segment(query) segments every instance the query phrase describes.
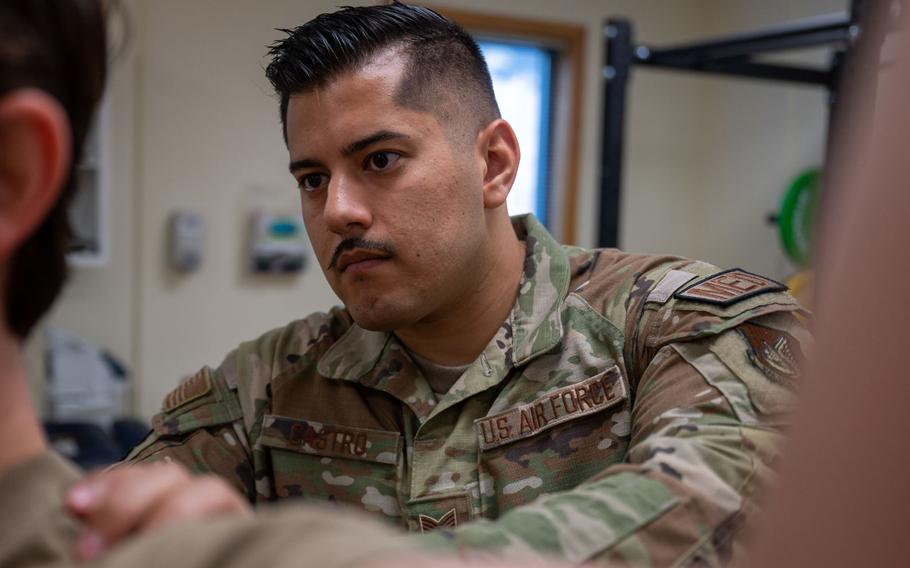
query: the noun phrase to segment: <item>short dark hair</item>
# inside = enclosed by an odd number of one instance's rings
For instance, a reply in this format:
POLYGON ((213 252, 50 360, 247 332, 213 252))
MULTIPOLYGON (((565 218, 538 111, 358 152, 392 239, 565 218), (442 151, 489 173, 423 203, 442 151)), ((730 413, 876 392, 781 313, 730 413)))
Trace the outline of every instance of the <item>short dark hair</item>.
POLYGON ((93 111, 103 92, 107 66, 104 18, 99 0, 1 0, 0 5, 0 97, 19 88, 36 88, 54 97, 62 106, 68 117, 71 133, 73 159, 67 180, 59 198, 42 223, 12 256, 5 284, 5 303, 7 326, 17 337, 24 338, 55 301, 67 277, 65 253, 71 238, 68 207, 75 189, 75 171, 90 124, 93 111))
POLYGON ((451 102, 476 116, 476 126, 482 126, 500 116, 487 64, 475 40, 459 26, 429 8, 403 4, 396 1, 389 5, 358 7, 345 7, 338 11, 322 14, 297 28, 281 30, 288 36, 271 45, 268 52, 272 59, 266 70, 266 75, 280 97, 280 114, 284 137, 287 142, 287 112, 290 96, 322 87, 341 74, 368 62, 370 57, 385 49, 398 48, 407 59, 407 70, 398 87, 396 103, 406 107, 435 113, 445 120, 451 119, 451 102))

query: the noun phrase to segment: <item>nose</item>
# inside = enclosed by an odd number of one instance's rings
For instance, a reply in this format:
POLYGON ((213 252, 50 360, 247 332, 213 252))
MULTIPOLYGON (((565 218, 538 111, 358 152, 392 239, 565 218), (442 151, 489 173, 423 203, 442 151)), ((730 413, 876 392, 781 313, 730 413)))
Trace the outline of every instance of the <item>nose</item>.
POLYGON ((360 234, 370 227, 372 220, 371 210, 366 200, 367 197, 362 187, 357 184, 356 180, 346 176, 333 176, 328 184, 324 213, 325 220, 329 229, 334 233, 344 236, 360 234))

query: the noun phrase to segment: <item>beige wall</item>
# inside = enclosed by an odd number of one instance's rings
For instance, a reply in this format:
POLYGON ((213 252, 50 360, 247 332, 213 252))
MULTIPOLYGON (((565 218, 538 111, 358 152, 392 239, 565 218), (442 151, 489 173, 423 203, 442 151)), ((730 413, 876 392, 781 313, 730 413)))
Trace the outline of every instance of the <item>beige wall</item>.
POLYGON ((315 265, 299 278, 255 278, 246 274, 244 257, 250 209, 280 207, 292 212, 297 210, 297 192, 287 169, 287 156, 280 134, 277 106, 263 73, 265 46, 280 36, 273 30, 306 20, 333 7, 334 2, 283 2, 158 0, 144 3, 139 19, 143 28, 138 138, 144 158, 138 170, 137 193, 141 215, 138 350, 137 366, 142 380, 138 400, 140 412, 147 415, 155 411, 164 395, 182 377, 204 364, 217 365, 228 349, 267 330, 337 303, 315 265), (167 215, 181 207, 201 214, 206 225, 206 255, 200 271, 181 277, 166 267, 162 250, 167 215))
MULTIPOLYGON (((765 222, 766 213, 777 211, 782 193, 795 176, 805 168, 820 166, 823 162, 828 115, 827 94, 825 89, 749 80, 705 78, 703 158, 700 165, 701 175, 702 232, 699 245, 701 256, 723 266, 739 266, 777 278, 785 278, 795 270, 781 252, 776 227, 765 222)), ((802 0, 795 2, 767 2, 710 0, 722 17, 715 20, 716 31, 723 33, 739 32, 771 25, 778 22, 846 11, 848 0, 802 0)), ((815 50, 789 56, 787 61, 825 66, 829 63, 829 54, 815 50)))
MULTIPOLYGON (((112 259, 104 269, 80 269, 51 319, 108 347, 131 363, 138 379, 136 411, 148 417, 178 380, 204 364, 215 364, 240 341, 336 302, 315 265, 298 278, 254 278, 244 268, 248 213, 254 208, 297 210, 296 193, 286 169, 287 156, 280 135, 276 103, 263 76, 265 46, 281 35, 273 29, 295 25, 338 4, 331 0, 141 0, 133 13, 137 31, 132 57, 115 70, 112 92, 114 170, 112 259), (201 213, 206 225, 205 259, 199 272, 181 277, 166 267, 163 249, 167 216, 179 208, 201 213)), ((664 72, 637 70, 633 79, 627 127, 627 164, 622 215, 621 245, 632 250, 674 252, 782 276, 785 270, 772 231, 764 225, 765 212, 773 209, 782 187, 798 168, 815 162, 821 154, 825 110, 821 92, 805 92, 664 72)), ((835 10, 844 2, 813 0, 762 2, 714 0, 515 1, 439 0, 433 4, 581 24, 588 29, 577 240, 589 246, 595 242, 598 202, 602 47, 601 24, 611 13, 631 16, 640 39, 668 43, 746 28, 791 17, 835 10)), ((37 347, 29 350, 33 376, 37 376, 37 347)))

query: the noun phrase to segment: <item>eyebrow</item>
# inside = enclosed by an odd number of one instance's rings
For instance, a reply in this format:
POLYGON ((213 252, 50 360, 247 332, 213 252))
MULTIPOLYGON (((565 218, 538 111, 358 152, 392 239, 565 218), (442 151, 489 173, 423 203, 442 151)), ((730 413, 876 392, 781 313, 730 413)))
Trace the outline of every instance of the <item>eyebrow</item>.
MULTIPOLYGON (((349 144, 342 148, 341 152, 343 156, 348 157, 376 143, 396 139, 406 139, 411 138, 407 135, 399 132, 387 130, 380 130, 349 144)), ((323 164, 317 160, 305 158, 298 160, 292 161, 289 166, 289 171, 292 173, 300 169, 321 167, 323 164)))

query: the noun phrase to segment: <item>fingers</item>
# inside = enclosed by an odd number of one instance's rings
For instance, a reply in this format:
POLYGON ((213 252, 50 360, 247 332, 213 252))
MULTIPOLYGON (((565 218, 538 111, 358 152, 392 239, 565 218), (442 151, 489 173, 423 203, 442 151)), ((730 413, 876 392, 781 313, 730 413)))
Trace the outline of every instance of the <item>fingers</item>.
POLYGON ((110 542, 115 542, 140 526, 161 501, 190 481, 190 476, 186 470, 174 464, 161 463, 145 466, 129 467, 93 474, 69 491, 67 503, 73 513, 83 518, 89 526, 110 542))
POLYGON ((570 567, 555 560, 529 557, 519 560, 511 560, 505 561, 496 559, 492 557, 483 559, 468 559, 447 557, 439 555, 429 556, 417 556, 411 554, 407 555, 396 555, 365 563, 361 568, 533 568, 537 567, 544 568, 568 568, 570 567))
POLYGON ((249 503, 226 482, 220 478, 212 476, 199 476, 191 479, 190 483, 183 485, 151 511, 140 527, 141 532, 152 530, 177 521, 196 520, 231 514, 232 515, 248 516, 252 514, 249 503))
POLYGON ((181 466, 171 463, 154 463, 120 468, 93 474, 68 491, 66 502, 71 512, 85 521, 86 528, 77 543, 77 556, 83 560, 94 558, 129 535, 155 529, 175 521, 202 519, 227 514, 250 514, 249 504, 223 480, 210 476, 192 476, 181 466))

